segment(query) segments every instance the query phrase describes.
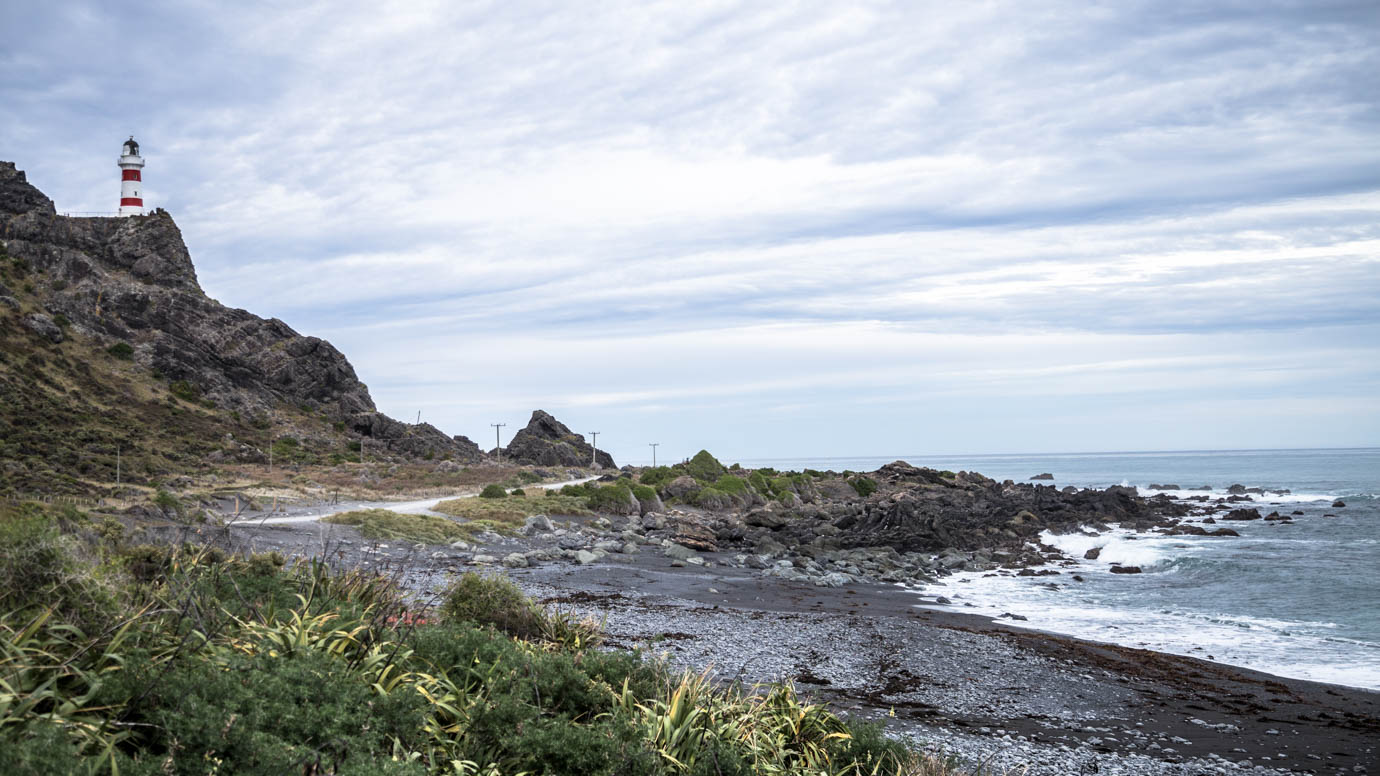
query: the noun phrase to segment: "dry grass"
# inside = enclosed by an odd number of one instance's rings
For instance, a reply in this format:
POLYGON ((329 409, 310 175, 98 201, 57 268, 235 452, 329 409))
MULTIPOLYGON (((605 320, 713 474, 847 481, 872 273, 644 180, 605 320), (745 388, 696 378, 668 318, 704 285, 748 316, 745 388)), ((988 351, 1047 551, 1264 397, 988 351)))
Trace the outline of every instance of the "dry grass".
POLYGON ((433 510, 446 514, 471 520, 480 520, 515 526, 520 526, 527 517, 539 514, 569 516, 582 516, 594 514, 584 506, 584 498, 551 494, 533 488, 531 493, 499 499, 464 498, 442 501, 433 510))
POLYGON ((429 515, 416 515, 404 514, 382 509, 369 509, 342 513, 323 518, 323 522, 354 526, 364 538, 378 540, 399 540, 430 544, 444 544, 471 537, 476 530, 448 519, 429 515))

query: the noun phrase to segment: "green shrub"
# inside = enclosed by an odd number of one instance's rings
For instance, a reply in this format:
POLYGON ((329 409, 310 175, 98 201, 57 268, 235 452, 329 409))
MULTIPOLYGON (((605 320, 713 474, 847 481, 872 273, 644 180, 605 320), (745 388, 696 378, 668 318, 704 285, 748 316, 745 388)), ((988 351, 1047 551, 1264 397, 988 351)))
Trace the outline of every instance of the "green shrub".
POLYGON ((529 639, 538 636, 541 630, 540 612, 513 582, 502 576, 486 576, 467 571, 456 579, 446 591, 440 609, 443 620, 450 622, 469 622, 492 626, 514 637, 529 639))
POLYGON ((707 484, 715 481, 725 473, 725 469, 721 463, 705 450, 700 450, 687 464, 687 472, 697 480, 707 484))
POLYGON ((314 650, 287 654, 264 651, 255 655, 229 654, 222 665, 210 660, 182 661, 151 685, 149 695, 141 700, 131 716, 152 737, 145 745, 154 764, 165 760, 160 751, 172 752, 172 772, 187 774, 213 772, 270 776, 311 772, 423 774, 426 770, 386 764, 392 740, 415 741, 424 719, 427 699, 415 692, 397 692, 379 695, 359 672, 351 672, 346 662, 314 650), (318 772, 310 766, 319 760, 323 766, 318 772), (362 765, 374 765, 370 771, 356 770, 362 765))
POLYGON ((713 486, 717 490, 735 496, 741 496, 746 494, 747 490, 747 482, 739 477, 731 475, 723 475, 717 479, 713 486))
POLYGON ((860 475, 853 478, 848 481, 855 491, 862 497, 867 497, 874 493, 878 488, 877 482, 871 478, 864 475, 860 475))
POLYGON ((615 483, 602 486, 589 491, 586 501, 587 508, 596 512, 603 511, 624 514, 631 508, 632 494, 631 487, 624 480, 615 483))
POLYGON ((672 468, 665 466, 657 466, 659 467, 650 468, 642 472, 639 478, 641 483, 650 486, 657 486, 669 482, 675 478, 678 474, 672 468))
POLYGON ((91 773, 87 763, 80 758, 72 740, 58 723, 46 720, 37 720, 17 729, 11 729, 8 738, 0 744, 0 773, 22 776, 73 776, 91 773))
POLYGON ((509 492, 509 496, 525 496, 526 494, 525 490, 521 488, 515 488, 509 492))
POLYGON ((195 403, 199 400, 201 393, 200 389, 186 380, 177 380, 170 383, 169 388, 172 395, 182 400, 195 403))
POLYGON ((759 470, 751 473, 748 478, 747 482, 756 490, 763 495, 770 495, 772 490, 766 478, 762 472, 759 470))
POLYGON ((17 506, 0 506, 0 615, 7 616, 33 613, 39 607, 53 606, 61 620, 83 627, 104 624, 114 614, 114 592, 106 580, 97 575, 95 566, 81 562, 77 555, 79 545, 62 531, 60 523, 81 520, 80 512, 65 516, 37 504, 27 503, 17 506))
POLYGON ((633 485, 632 492, 635 498, 640 502, 651 501, 657 498, 657 494, 654 488, 644 485, 633 485))
POLYGON ((591 490, 589 482, 563 486, 559 492, 561 495, 581 498, 585 498, 590 494, 591 490))
POLYGON ((540 476, 529 470, 521 470, 516 476, 523 484, 534 484, 540 482, 542 478, 540 476))
POLYGON ((489 499, 507 498, 507 492, 500 484, 493 483, 486 485, 480 493, 478 497, 489 499))
POLYGON ((153 503, 162 509, 170 512, 181 513, 183 506, 178 498, 164 489, 158 488, 152 500, 153 503))
POLYGON ((109 347, 106 352, 111 356, 117 359, 127 361, 132 360, 134 353, 134 348, 127 343, 119 342, 109 347))

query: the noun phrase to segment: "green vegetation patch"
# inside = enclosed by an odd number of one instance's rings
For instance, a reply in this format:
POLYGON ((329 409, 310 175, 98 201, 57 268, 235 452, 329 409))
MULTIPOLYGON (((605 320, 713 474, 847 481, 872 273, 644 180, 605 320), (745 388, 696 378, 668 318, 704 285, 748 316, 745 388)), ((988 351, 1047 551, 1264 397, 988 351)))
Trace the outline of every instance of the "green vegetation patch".
POLYGON ((852 486, 859 496, 866 497, 876 492, 878 488, 877 482, 873 479, 864 475, 859 475, 848 480, 849 484, 852 486))
POLYGON ((442 501, 432 509, 449 515, 470 520, 484 520, 516 527, 521 525, 526 518, 537 514, 579 516, 592 514, 585 506, 583 496, 549 493, 541 497, 513 497, 500 500, 494 499, 465 498, 442 501))
POLYGON ((589 490, 589 494, 586 499, 587 508, 596 512, 612 512, 624 514, 634 507, 634 498, 629 481, 621 480, 615 483, 605 485, 589 490))
POLYGON ((127 361, 132 360, 134 353, 133 347, 127 343, 119 342, 107 348, 106 352, 111 356, 117 359, 127 361))
POLYGON ((705 450, 701 450, 692 458, 686 466, 687 472, 697 480, 707 484, 715 482, 720 476, 724 475, 726 471, 724 467, 715 457, 705 450))
POLYGON ((507 490, 500 484, 494 483, 485 486, 479 495, 480 498, 489 499, 499 499, 508 497, 507 490))
POLYGON ((185 401, 194 403, 199 401, 201 396, 201 392, 199 388, 187 380, 177 380, 170 383, 169 388, 170 393, 174 396, 185 401))
POLYGON ((642 484, 655 487, 669 482, 679 476, 680 472, 667 466, 657 466, 659 467, 650 468, 642 472, 639 479, 642 484))
POLYGON ((747 492, 748 481, 733 475, 724 475, 717 479, 713 486, 716 490, 735 496, 745 496, 747 492))
POLYGON ((355 526, 363 537, 376 540, 399 540, 430 544, 445 544, 470 537, 474 531, 451 520, 437 516, 404 514, 383 509, 369 509, 342 513, 323 518, 322 522, 355 526))

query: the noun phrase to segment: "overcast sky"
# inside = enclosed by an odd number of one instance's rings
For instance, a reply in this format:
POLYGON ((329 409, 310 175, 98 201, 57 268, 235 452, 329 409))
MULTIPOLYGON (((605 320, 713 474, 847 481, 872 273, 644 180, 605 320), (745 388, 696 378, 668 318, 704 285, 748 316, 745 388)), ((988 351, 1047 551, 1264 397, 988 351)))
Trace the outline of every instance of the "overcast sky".
POLYGON ((599 440, 621 462, 685 456, 704 446, 726 458, 923 454, 1380 445, 1380 3, 1108 3, 328 2, 283 11, 284 3, 4 3, 0 12, 0 158, 15 161, 65 212, 115 209, 119 143, 133 133, 145 152, 145 204, 173 212, 210 296, 329 340, 347 354, 383 411, 492 444, 491 423, 506 422, 505 440, 539 407, 599 440))

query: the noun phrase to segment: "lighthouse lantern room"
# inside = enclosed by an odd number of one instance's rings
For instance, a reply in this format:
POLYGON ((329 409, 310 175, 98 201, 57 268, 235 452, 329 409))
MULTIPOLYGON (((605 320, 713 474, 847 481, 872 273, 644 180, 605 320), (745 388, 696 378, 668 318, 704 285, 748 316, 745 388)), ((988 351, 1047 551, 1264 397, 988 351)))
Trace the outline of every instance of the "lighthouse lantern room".
POLYGON ((145 163, 139 152, 139 146, 132 136, 123 145, 118 164, 122 171, 121 193, 119 213, 122 216, 143 215, 143 209, 141 170, 145 163))

